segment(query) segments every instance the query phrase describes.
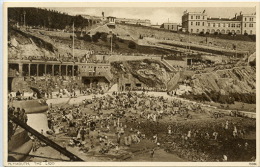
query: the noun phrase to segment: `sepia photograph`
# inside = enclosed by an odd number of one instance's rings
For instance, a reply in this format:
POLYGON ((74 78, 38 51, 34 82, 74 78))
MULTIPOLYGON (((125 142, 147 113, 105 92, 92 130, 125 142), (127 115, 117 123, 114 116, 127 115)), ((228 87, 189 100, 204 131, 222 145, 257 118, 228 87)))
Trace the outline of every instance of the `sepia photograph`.
POLYGON ((210 162, 222 164, 238 162, 253 166, 259 165, 259 158, 257 124, 259 117, 257 110, 257 77, 258 63, 256 58, 259 53, 259 39, 257 35, 259 31, 259 2, 235 2, 226 4, 194 2, 188 3, 144 3, 139 2, 129 3, 99 3, 85 2, 73 4, 69 3, 46 3, 6 3, 4 7, 5 15, 3 26, 5 30, 4 39, 4 73, 5 88, 3 97, 5 101, 3 126, 5 133, 4 138, 5 166, 25 165, 53 165, 79 162, 86 166, 90 162, 112 162, 125 163, 138 162, 142 164, 154 162, 164 162, 169 164, 198 163, 210 165, 210 162))

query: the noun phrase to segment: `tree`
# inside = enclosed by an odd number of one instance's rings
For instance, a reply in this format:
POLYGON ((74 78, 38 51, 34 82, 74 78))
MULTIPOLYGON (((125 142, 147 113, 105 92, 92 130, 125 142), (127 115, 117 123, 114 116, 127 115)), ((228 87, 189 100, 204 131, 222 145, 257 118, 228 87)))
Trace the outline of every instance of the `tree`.
POLYGON ((132 41, 130 41, 128 45, 129 48, 132 49, 136 49, 136 44, 132 41))

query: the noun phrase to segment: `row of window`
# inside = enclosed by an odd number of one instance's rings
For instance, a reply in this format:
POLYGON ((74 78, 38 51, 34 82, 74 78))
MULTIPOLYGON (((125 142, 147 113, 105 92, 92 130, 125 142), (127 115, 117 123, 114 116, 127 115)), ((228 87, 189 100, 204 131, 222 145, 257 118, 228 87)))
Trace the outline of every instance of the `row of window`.
MULTIPOLYGON (((201 24, 200 25, 201 22, 195 22, 196 27, 197 26, 200 26, 201 24)), ((204 22, 202 22, 202 27, 203 25, 204 27, 204 22)), ((193 22, 191 22, 191 25, 193 25, 193 22)))
MULTIPOLYGON (((234 34, 234 33, 239 34, 242 32, 240 30, 234 31, 236 30, 229 31, 231 30, 225 30, 227 31, 223 30, 220 31, 219 29, 217 30, 214 29, 210 30, 208 28, 206 32, 211 33, 215 33, 216 32, 224 34, 226 33, 226 34, 230 33, 230 32, 234 34)), ((204 29, 200 30, 201 29, 196 29, 196 33, 205 32, 205 30, 204 29)), ((253 34, 253 32, 254 31, 250 30, 250 34, 253 34)), ((193 29, 191 29, 191 33, 194 33, 193 29)), ((245 31, 244 29, 244 33, 247 33, 246 29, 245 31)))
MULTIPOLYGON (((249 18, 249 21, 254 21, 254 18, 249 18)), ((247 21, 247 20, 246 16, 244 20, 247 21)))
MULTIPOLYGON (((240 28, 241 26, 241 24, 240 23, 236 24, 238 23, 226 23, 228 24, 222 23, 208 23, 208 27, 233 27, 234 28, 235 27, 240 28)), ((204 22, 203 21, 201 25, 201 22, 195 22, 196 27, 197 26, 201 26, 200 25, 204 26, 204 22)), ((249 23, 249 27, 253 27, 253 23, 249 23)), ((245 27, 248 25, 245 23, 244 26, 245 27)), ((191 25, 193 25, 193 22, 191 22, 191 25)))
POLYGON ((86 67, 91 68, 96 68, 94 67, 98 68, 102 68, 107 69, 110 67, 97 66, 99 67, 93 66, 81 66, 81 68, 88 68, 86 67))
MULTIPOLYGON (((253 23, 249 23, 249 27, 253 27, 253 23)), ((246 22, 244 27, 248 26, 247 25, 246 22)))
MULTIPOLYGON (((200 19, 200 16, 197 16, 194 18, 199 19, 200 19)), ((203 21, 205 18, 203 15, 202 17, 203 21)), ((191 16, 191 19, 193 19, 193 16, 191 16)))

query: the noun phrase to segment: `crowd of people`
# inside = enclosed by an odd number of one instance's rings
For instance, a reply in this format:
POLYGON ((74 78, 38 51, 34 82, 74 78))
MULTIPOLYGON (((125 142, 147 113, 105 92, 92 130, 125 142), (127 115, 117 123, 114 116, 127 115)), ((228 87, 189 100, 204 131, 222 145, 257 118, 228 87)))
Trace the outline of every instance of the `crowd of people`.
POLYGON ((77 107, 73 106, 67 108, 57 107, 52 107, 48 113, 48 118, 49 128, 53 131, 49 134, 64 133, 72 138, 66 142, 66 146, 76 147, 80 150, 84 150, 84 152, 93 151, 98 151, 103 154, 108 153, 117 153, 125 147, 131 147, 131 145, 139 143, 144 139, 154 143, 154 147, 164 149, 168 152, 175 153, 184 159, 191 161, 220 161, 251 160, 247 158, 253 158, 254 152, 251 148, 255 146, 254 142, 247 140, 245 136, 255 129, 255 125, 249 120, 245 120, 241 121, 242 118, 220 118, 217 120, 212 119, 208 120, 193 120, 193 116, 197 114, 202 115, 208 115, 209 111, 199 104, 184 102, 180 100, 172 100, 161 97, 150 96, 145 93, 121 93, 115 92, 111 95, 108 95, 98 98, 94 96, 92 99, 84 100, 77 107))

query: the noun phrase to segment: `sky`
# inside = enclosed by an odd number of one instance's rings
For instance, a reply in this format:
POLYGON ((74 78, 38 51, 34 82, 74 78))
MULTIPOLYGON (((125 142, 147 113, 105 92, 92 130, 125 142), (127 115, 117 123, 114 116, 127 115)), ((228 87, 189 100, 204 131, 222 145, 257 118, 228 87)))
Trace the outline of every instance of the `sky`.
POLYGON ((138 7, 136 8, 130 7, 77 7, 67 8, 69 7, 64 7, 60 8, 49 8, 56 10, 67 13, 73 15, 85 15, 102 16, 102 12, 104 12, 105 16, 112 16, 122 18, 145 19, 149 19, 153 25, 159 24, 159 25, 168 21, 174 23, 181 23, 181 18, 185 9, 189 12, 201 12, 205 9, 208 16, 215 17, 220 17, 225 18, 234 17, 235 13, 239 14, 241 10, 244 14, 251 14, 255 12, 255 8, 245 7, 231 7, 223 8, 215 7, 217 8, 211 7, 195 8, 175 7, 162 7, 158 8, 152 7, 138 7))

